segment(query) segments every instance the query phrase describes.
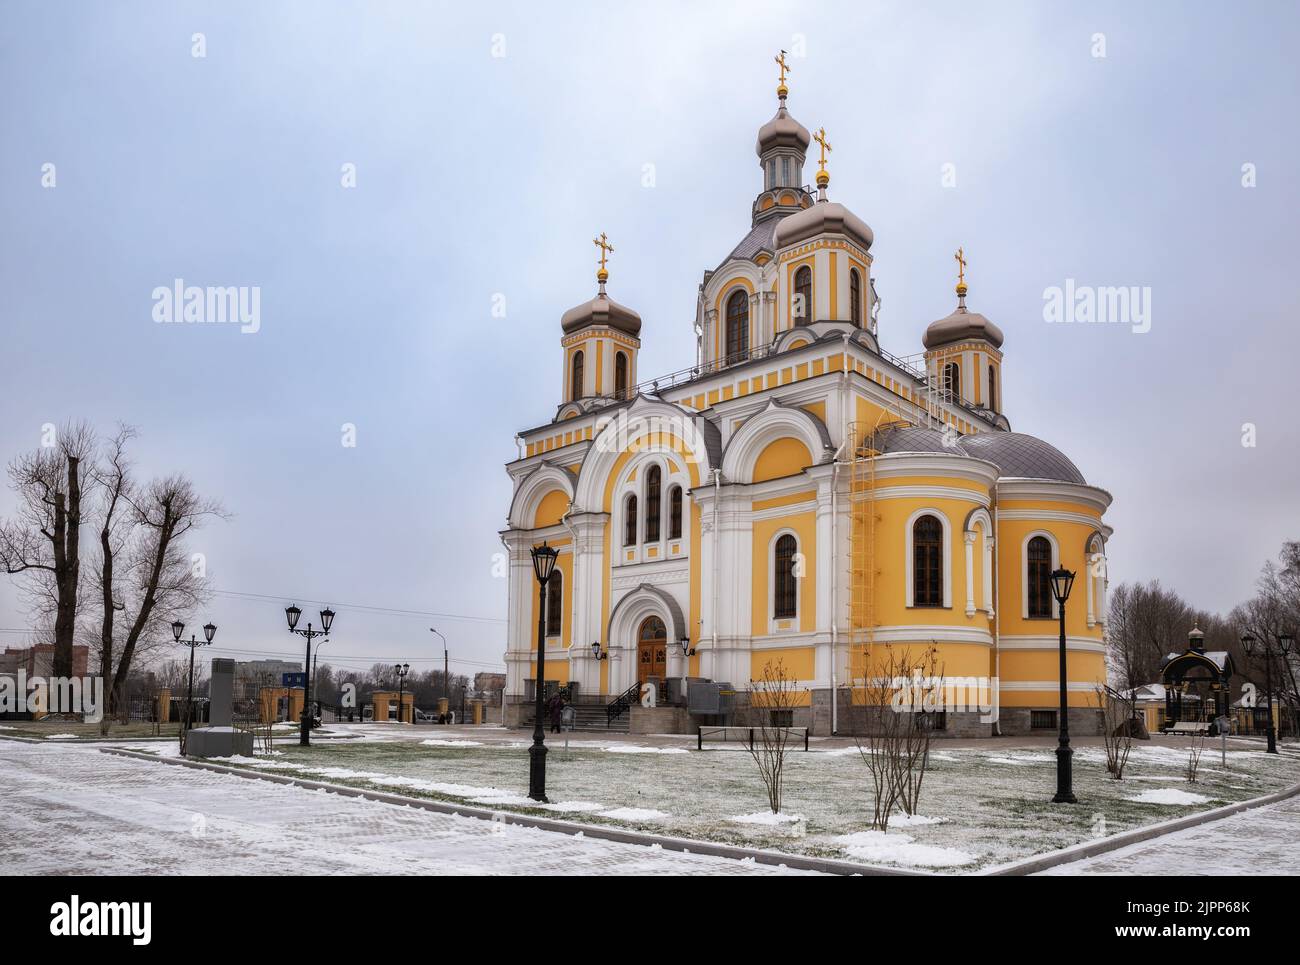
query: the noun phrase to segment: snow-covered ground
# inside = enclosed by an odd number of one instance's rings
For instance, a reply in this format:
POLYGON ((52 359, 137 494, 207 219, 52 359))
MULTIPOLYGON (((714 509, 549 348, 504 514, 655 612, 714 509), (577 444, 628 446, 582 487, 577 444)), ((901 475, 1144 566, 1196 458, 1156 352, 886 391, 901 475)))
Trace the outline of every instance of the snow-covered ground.
POLYGON ((797 874, 794 870, 549 832, 370 801, 182 767, 103 754, 89 747, 56 742, 43 746, 0 740, 0 774, 4 774, 4 802, 0 809, 0 874, 237 875, 272 874, 540 874, 544 875, 797 874))
MULTIPOLYGON (((1188 784, 1183 777, 1188 751, 1178 740, 1158 739, 1135 746, 1124 782, 1107 776, 1102 747, 1080 742, 1074 758, 1074 784, 1079 806, 1052 805, 1056 760, 1048 745, 1010 741, 945 742, 935 747, 916 818, 894 815, 887 835, 871 832, 871 782, 857 748, 845 741, 814 741, 810 752, 794 751, 788 758, 781 816, 770 816, 762 783, 747 752, 738 748, 696 751, 693 738, 669 735, 633 736, 570 735, 566 751, 563 737, 548 735, 548 791, 555 804, 541 810, 526 797, 528 734, 496 728, 330 726, 308 750, 289 740, 277 741, 274 755, 231 762, 243 767, 401 793, 601 824, 768 849, 932 871, 969 872, 1268 793, 1300 781, 1300 752, 1291 744, 1277 757, 1264 754, 1262 742, 1230 742, 1225 769, 1215 747, 1204 754, 1199 782, 1188 784)), ((141 744, 141 749, 170 753, 171 749, 141 744)))
POLYGON ((1275 804, 1251 810, 1092 858, 1056 867, 1042 873, 1049 875, 1250 875, 1262 874, 1300 876, 1300 798, 1294 797, 1275 804))

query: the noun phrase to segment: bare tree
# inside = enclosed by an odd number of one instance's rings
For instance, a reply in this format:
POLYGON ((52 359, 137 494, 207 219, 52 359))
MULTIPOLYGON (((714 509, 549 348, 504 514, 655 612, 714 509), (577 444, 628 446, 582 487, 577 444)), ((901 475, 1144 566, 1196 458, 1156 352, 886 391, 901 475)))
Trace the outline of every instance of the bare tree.
POLYGON ((1132 690, 1127 691, 1128 696, 1108 686, 1095 687, 1095 696, 1102 714, 1102 735, 1108 772, 1115 780, 1122 780, 1124 768, 1131 753, 1136 702, 1132 690))
POLYGON ((1110 661, 1122 689, 1130 690, 1156 680, 1161 660, 1167 654, 1181 649, 1188 632, 1199 616, 1178 594, 1162 587, 1157 579, 1147 584, 1121 584, 1111 595, 1108 617, 1107 633, 1110 661))
POLYGON ((795 679, 785 669, 780 658, 774 663, 768 660, 759 679, 750 681, 751 709, 760 715, 760 725, 753 730, 753 740, 747 745, 765 786, 770 810, 774 813, 781 812, 785 759, 792 737, 790 726, 787 720, 792 714, 802 692, 795 679))
POLYGON ((906 719, 902 721, 901 736, 902 747, 896 761, 897 802, 907 816, 917 815, 923 782, 927 769, 935 715, 944 708, 944 671, 938 660, 938 646, 930 646, 914 664, 906 651, 901 661, 903 675, 909 679, 907 701, 899 708, 906 719))
POLYGON ((0 523, 0 567, 7 573, 27 576, 26 588, 41 613, 53 612, 54 653, 52 675, 70 678, 73 671, 73 652, 81 574, 80 537, 90 464, 96 447, 95 434, 87 423, 69 423, 55 432, 50 444, 19 456, 9 466, 9 476, 19 504, 15 516, 0 523))
POLYGON ((1205 748, 1207 739, 1204 734, 1192 736, 1189 751, 1189 755, 1185 771, 1186 780, 1190 783, 1195 783, 1198 779, 1200 762, 1205 748))

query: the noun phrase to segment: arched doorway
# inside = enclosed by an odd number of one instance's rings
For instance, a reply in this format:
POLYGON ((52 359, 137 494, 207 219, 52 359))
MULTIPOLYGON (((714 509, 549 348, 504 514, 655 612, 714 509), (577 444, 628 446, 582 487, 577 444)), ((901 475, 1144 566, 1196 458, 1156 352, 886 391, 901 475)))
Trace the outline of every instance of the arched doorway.
POLYGON ((664 622, 657 616, 650 616, 641 623, 637 636, 637 679, 643 683, 653 681, 661 683, 666 674, 667 634, 664 622))

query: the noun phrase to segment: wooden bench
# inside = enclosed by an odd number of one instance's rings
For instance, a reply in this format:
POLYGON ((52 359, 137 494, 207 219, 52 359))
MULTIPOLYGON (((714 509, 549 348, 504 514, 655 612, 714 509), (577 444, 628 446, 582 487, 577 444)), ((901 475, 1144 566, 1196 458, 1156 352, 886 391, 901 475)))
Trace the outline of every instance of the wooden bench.
POLYGON ((1165 733, 1176 734, 1207 735, 1211 733, 1211 724, 1208 722, 1200 722, 1180 721, 1175 723, 1170 727, 1166 729, 1165 733))
POLYGON ((743 742, 753 751, 757 741, 761 743, 763 731, 783 731, 787 736, 801 741, 805 752, 809 750, 809 727, 720 726, 697 726, 697 749, 702 751, 705 740, 727 742, 743 742))

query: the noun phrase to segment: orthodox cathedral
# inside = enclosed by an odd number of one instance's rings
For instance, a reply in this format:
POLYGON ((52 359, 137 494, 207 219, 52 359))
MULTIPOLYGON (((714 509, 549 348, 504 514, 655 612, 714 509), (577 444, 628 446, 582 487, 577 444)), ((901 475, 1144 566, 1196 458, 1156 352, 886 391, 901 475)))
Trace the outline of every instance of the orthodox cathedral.
POLYGON ((1097 687, 1105 681, 1107 492, 1088 483, 1068 457, 1040 438, 1012 431, 1002 387, 1004 334, 990 319, 968 307, 964 251, 957 251, 956 306, 926 329, 921 353, 899 358, 880 346, 870 226, 830 196, 825 130, 812 134, 790 114, 783 54, 775 115, 759 128, 755 149, 759 170, 749 229, 717 266, 705 272, 696 297, 696 364, 648 381, 637 373, 642 318, 607 293, 609 240, 598 237, 597 293, 561 316, 562 396, 552 419, 518 434, 519 457, 506 465, 514 490, 503 540, 509 555, 507 723, 530 719, 539 637, 543 637, 546 687, 564 686, 578 705, 631 705, 632 730, 693 730, 693 690, 743 694, 776 661, 798 685, 790 721, 821 734, 849 732, 872 653, 930 652, 945 677, 978 682, 980 701, 936 715, 938 731, 959 737, 1054 731, 1058 723, 1058 606, 1049 577, 1061 567, 1078 574, 1066 606, 1069 724, 1079 734, 1097 733, 1097 687), (530 552, 543 542, 559 551, 553 575, 540 594, 530 552), (805 165, 816 142, 815 187, 804 184, 805 165))

